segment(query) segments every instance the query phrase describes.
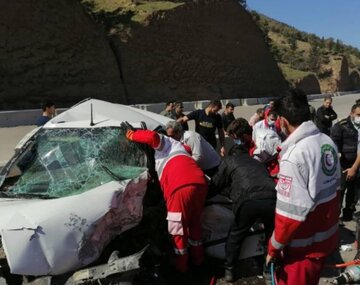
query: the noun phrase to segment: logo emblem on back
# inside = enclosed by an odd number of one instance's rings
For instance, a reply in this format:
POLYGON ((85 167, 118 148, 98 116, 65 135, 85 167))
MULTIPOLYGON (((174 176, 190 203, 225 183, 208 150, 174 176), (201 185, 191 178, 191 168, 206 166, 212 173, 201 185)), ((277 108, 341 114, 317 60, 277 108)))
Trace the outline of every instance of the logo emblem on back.
POLYGON ((321 158, 322 170, 326 176, 331 176, 335 173, 337 166, 337 155, 336 150, 332 146, 328 144, 324 144, 321 148, 321 158))

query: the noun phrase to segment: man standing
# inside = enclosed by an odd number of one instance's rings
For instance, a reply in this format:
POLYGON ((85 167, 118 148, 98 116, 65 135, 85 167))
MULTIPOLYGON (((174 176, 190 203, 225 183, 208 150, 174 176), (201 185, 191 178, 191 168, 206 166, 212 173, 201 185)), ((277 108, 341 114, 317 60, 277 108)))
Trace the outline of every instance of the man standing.
POLYGON ((42 106, 42 115, 37 119, 36 124, 37 126, 41 126, 45 124, 51 119, 52 119, 56 112, 55 105, 52 101, 48 100, 44 102, 43 101, 41 108, 42 106))
MULTIPOLYGON (((177 102, 175 103, 175 107, 173 111, 173 112, 175 116, 175 120, 176 120, 185 116, 185 114, 183 112, 184 107, 182 103, 183 102, 177 102)), ((187 122, 185 122, 181 124, 183 130, 185 131, 189 130, 189 128, 187 122)))
POLYGON ((330 136, 330 130, 332 126, 332 121, 336 119, 337 119, 337 115, 335 111, 333 110, 332 105, 332 99, 330 96, 326 96, 324 99, 323 105, 317 109, 316 116, 316 124, 320 131, 325 134, 330 136))
POLYGON ((208 191, 208 187, 203 173, 196 163, 191 157, 180 142, 165 136, 161 136, 156 132, 148 130, 127 130, 126 137, 131 141, 147 144, 155 150, 155 166, 163 193, 167 209, 168 230, 173 242, 175 255, 175 268, 182 273, 188 271, 188 254, 187 249, 189 244, 191 257, 193 265, 201 265, 204 258, 204 253, 202 245, 202 238, 201 215, 208 191))
POLYGON ((250 117, 249 121, 249 125, 252 127, 259 121, 263 120, 264 118, 264 109, 262 108, 258 108, 254 114, 250 117))
POLYGON ((282 129, 288 136, 282 146, 280 165, 279 180, 276 187, 277 193, 277 198, 275 220, 275 228, 268 247, 267 265, 272 261, 279 260, 280 267, 277 272, 278 285, 290 284, 307 285, 317 285, 326 257, 332 253, 337 247, 338 233, 340 169, 337 153, 337 147, 329 137, 321 133, 310 119, 310 113, 306 96, 298 90, 291 90, 288 95, 275 102, 274 110, 279 114, 282 129))
POLYGON ((227 103, 224 111, 221 116, 222 118, 223 128, 226 134, 227 131, 227 128, 230 123, 235 120, 234 114, 234 105, 231 103, 227 103))
POLYGON ((221 161, 221 158, 211 145, 199 134, 195 132, 191 131, 183 131, 180 122, 171 121, 166 124, 166 131, 168 136, 190 147, 192 156, 204 173, 210 177, 215 173, 221 161))
POLYGON ((165 109, 159 114, 167 117, 168 117, 172 119, 175 119, 175 116, 173 112, 174 108, 174 103, 172 102, 167 102, 165 106, 165 109))
POLYGON ((190 120, 195 120, 195 131, 208 141, 213 147, 215 150, 217 145, 216 141, 216 137, 215 132, 217 128, 218 131, 220 146, 220 155, 225 156, 224 139, 225 141, 224 132, 221 116, 217 113, 221 110, 222 106, 221 102, 218 100, 212 100, 209 104, 205 109, 196 110, 183 117, 176 120, 181 123, 186 122, 190 120))
POLYGON ((342 210, 342 221, 350 221, 355 210, 355 206, 357 201, 355 198, 356 185, 359 185, 360 181, 360 177, 356 175, 350 178, 348 173, 356 161, 358 150, 358 146, 360 139, 360 104, 354 104, 351 109, 351 115, 335 124, 331 132, 331 137, 337 146, 338 150, 341 155, 340 160, 341 167, 343 171, 342 173, 341 186, 342 200, 345 195, 345 190, 346 192, 345 206, 342 210))

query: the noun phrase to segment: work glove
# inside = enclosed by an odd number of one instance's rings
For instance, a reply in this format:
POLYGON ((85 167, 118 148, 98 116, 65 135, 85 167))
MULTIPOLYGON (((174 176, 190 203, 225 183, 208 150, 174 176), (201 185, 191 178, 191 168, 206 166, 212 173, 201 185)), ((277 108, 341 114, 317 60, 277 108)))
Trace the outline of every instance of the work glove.
POLYGON ((128 140, 132 141, 133 140, 133 136, 135 132, 136 131, 131 130, 127 130, 125 135, 128 140))
POLYGON ((132 141, 133 135, 135 131, 135 130, 131 124, 130 125, 127 121, 120 123, 120 127, 125 134, 126 138, 131 141, 132 141))
POLYGON ((127 130, 132 130, 134 131, 135 129, 131 124, 126 121, 125 121, 120 124, 120 128, 124 131, 125 134, 127 130))

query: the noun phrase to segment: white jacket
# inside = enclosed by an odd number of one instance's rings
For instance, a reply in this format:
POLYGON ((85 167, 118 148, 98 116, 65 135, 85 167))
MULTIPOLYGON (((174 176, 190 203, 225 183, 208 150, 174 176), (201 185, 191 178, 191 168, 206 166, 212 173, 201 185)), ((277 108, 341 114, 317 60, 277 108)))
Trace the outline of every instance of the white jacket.
POLYGON ((221 161, 221 159, 219 155, 211 145, 199 134, 193 131, 185 131, 181 140, 181 142, 189 146, 192 152, 192 156, 202 170, 205 170, 213 168, 219 165, 221 161))
POLYGON ((295 208, 284 215, 297 220, 304 220, 307 213, 312 210, 318 205, 335 197, 340 184, 340 168, 337 148, 333 141, 326 135, 322 134, 312 121, 307 121, 301 125, 286 139, 282 145, 279 178, 284 177, 288 177, 292 179, 290 193, 287 193, 287 187, 282 187, 280 180, 277 186, 278 200, 287 203, 291 202, 291 205, 300 207, 307 210, 297 214, 295 208))
POLYGON ((265 162, 274 157, 278 153, 278 149, 281 145, 281 140, 277 133, 274 131, 270 129, 260 128, 255 132, 254 141, 256 148, 253 154, 255 159, 256 159, 262 162, 265 162))
POLYGON ((330 254, 335 247, 336 249, 339 212, 339 195, 341 170, 337 152, 337 148, 333 141, 326 135, 320 132, 312 121, 308 121, 301 124, 285 141, 282 145, 279 178, 276 188, 277 192, 277 199, 275 221, 275 229, 270 241, 268 251, 270 255, 274 256, 285 247, 292 256, 321 257, 330 254))

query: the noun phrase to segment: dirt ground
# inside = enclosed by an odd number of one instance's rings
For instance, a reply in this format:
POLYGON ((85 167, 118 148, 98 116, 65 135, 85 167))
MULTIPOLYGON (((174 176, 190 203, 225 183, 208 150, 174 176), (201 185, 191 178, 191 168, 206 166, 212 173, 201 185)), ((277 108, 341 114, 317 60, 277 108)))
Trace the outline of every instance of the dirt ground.
MULTIPOLYGON (((180 274, 171 269, 170 265, 161 264, 158 268, 140 273, 134 281, 135 285, 155 284, 160 285, 170 284, 177 285, 224 285, 230 284, 241 285, 263 285, 272 283, 266 283, 263 274, 263 257, 250 258, 240 261, 238 265, 238 281, 231 283, 226 282, 224 278, 223 261, 209 258, 206 261, 204 266, 200 268, 192 268, 188 274, 180 274)), ((319 285, 327 285, 332 284, 332 280, 341 274, 342 269, 335 269, 330 266, 353 260, 357 252, 355 238, 356 223, 352 221, 350 222, 345 222, 343 226, 340 226, 340 237, 338 251, 328 258, 326 267, 323 271, 319 285)))

